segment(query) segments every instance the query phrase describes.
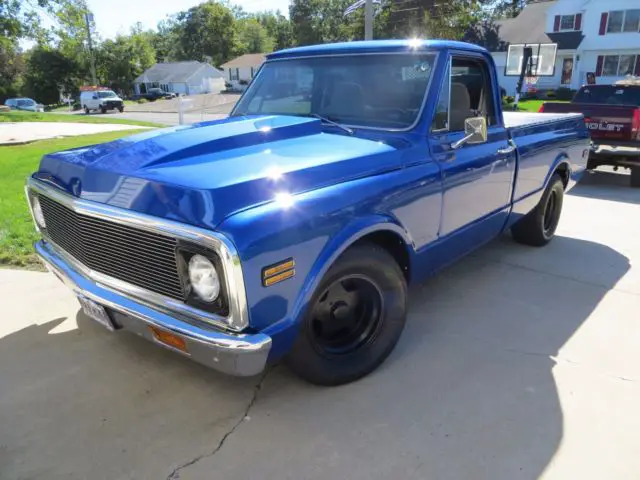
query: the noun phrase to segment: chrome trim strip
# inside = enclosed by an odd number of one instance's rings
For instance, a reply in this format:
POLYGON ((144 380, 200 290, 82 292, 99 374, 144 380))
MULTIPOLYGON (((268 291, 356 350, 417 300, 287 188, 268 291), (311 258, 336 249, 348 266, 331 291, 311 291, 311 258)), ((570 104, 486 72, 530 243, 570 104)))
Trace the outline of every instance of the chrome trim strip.
MULTIPOLYGON (((252 86, 257 84, 257 80, 267 64, 273 62, 278 62, 311 58, 356 56, 371 55, 409 55, 424 54, 434 56, 432 71, 427 83, 420 108, 413 123, 409 126, 404 128, 387 128, 357 125, 341 123, 342 126, 356 129, 391 132, 405 132, 413 130, 421 121, 427 101, 433 78, 433 74, 438 64, 441 54, 440 49, 422 48, 417 48, 411 51, 377 52, 367 52, 340 54, 333 55, 329 54, 317 55, 309 55, 269 59, 261 66, 260 70, 251 83, 238 100, 228 117, 233 117, 237 107, 241 102, 244 96, 251 90, 252 86)), ((263 114, 254 114, 257 115, 265 115, 263 114)))
MULTIPOLYGON (((221 261, 230 310, 228 318, 194 308, 184 303, 163 295, 155 293, 90 269, 73 258, 57 246, 56 251, 62 258, 85 276, 102 285, 123 294, 133 297, 137 300, 160 309, 205 322, 221 328, 239 332, 248 326, 248 310, 242 270, 239 256, 232 242, 220 233, 180 223, 74 197, 42 181, 29 177, 26 186, 29 201, 29 192, 33 191, 45 196, 73 210, 77 213, 141 229, 173 238, 189 241, 211 249, 217 253, 221 261)), ((41 232, 47 241, 55 246, 45 232, 41 232)), ((32 208, 30 200, 28 207, 32 208)))

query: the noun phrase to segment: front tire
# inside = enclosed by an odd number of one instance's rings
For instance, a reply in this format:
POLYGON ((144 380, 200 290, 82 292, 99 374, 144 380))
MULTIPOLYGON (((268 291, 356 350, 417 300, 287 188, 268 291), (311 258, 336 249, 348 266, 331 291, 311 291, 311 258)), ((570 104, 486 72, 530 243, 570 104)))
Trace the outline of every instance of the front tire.
POLYGON ((102 114, 106 114, 107 113, 107 109, 104 107, 100 107, 100 110, 102 114))
POLYGON ((84 107, 84 111, 85 115, 89 115, 90 113, 90 112, 89 108, 85 105, 84 107))
POLYGON ((559 222, 563 204, 564 192, 564 186, 561 176, 556 173, 552 177, 537 206, 530 212, 511 227, 512 236, 516 242, 532 246, 543 246, 550 242, 555 234, 559 222))
POLYGON ((286 361, 293 372, 310 383, 321 385, 339 385, 354 381, 366 375, 378 367, 388 356, 395 346, 404 328, 407 309, 407 288, 404 276, 394 258, 384 248, 371 244, 361 244, 350 248, 341 255, 322 280, 313 296, 303 320, 298 337, 286 361))

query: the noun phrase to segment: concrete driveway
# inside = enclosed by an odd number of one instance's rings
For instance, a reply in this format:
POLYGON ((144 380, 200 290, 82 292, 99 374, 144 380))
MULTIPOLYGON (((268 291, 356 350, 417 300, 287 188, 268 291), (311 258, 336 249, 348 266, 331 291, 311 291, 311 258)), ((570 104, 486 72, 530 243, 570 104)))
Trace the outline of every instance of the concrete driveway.
POLYGON ((79 313, 75 299, 50 273, 0 270, 0 288, 3 300, 0 333, 0 479, 328 479, 510 479, 640 479, 640 264, 640 191, 628 188, 625 176, 597 172, 567 197, 558 237, 544 249, 517 246, 506 235, 413 290, 408 326, 396 350, 378 371, 357 383, 337 388, 319 388, 301 382, 279 364, 259 378, 240 379, 221 376, 134 336, 111 334, 79 313))

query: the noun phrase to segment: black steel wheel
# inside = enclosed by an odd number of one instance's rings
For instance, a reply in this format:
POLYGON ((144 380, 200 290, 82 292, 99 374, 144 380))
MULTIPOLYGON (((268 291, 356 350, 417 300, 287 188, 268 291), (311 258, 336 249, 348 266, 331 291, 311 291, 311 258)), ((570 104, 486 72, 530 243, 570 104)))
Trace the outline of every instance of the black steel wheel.
POLYGON ((302 323, 300 333, 286 361, 294 372, 309 382, 322 385, 335 385, 347 383, 358 379, 374 370, 387 358, 397 343, 405 324, 407 295, 405 278, 396 261, 387 251, 377 245, 362 243, 346 250, 325 275, 314 295, 302 323))
POLYGON ((311 317, 311 340, 314 347, 319 353, 329 355, 339 355, 348 354, 361 348, 374 339, 380 325, 384 302, 383 295, 378 285, 369 277, 362 275, 347 275, 336 280, 321 294, 312 308, 311 317))
POLYGON ((562 179, 558 174, 554 174, 550 181, 537 206, 530 212, 511 227, 512 236, 517 242, 533 246, 542 246, 547 244, 554 236, 560 219, 562 209, 564 194, 564 185, 562 179))

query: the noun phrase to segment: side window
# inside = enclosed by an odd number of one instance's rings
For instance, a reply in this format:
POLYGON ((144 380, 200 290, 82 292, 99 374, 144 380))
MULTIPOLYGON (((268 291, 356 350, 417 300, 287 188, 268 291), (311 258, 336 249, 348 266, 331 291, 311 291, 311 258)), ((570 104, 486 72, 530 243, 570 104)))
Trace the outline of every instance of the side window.
POLYGON ((438 132, 447 131, 449 126, 449 114, 450 92, 450 65, 447 65, 445 74, 443 78, 433 119, 431 127, 431 132, 438 132))
POLYGON ((482 116, 486 117, 488 126, 495 125, 497 121, 493 99, 493 92, 489 72, 485 62, 473 59, 454 57, 451 64, 450 108, 449 117, 450 121, 449 130, 453 132, 464 131, 464 123, 467 118, 482 116))

